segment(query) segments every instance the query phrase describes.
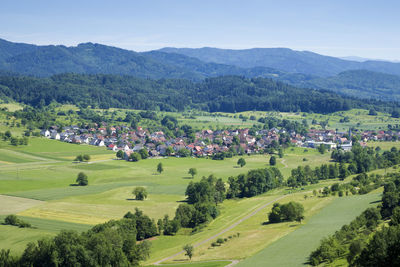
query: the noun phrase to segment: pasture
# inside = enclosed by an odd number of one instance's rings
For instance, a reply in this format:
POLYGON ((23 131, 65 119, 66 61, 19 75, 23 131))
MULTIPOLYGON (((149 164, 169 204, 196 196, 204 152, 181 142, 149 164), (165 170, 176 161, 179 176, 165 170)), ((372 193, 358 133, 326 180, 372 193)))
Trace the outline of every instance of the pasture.
MULTIPOLYGON (((189 168, 196 168, 198 173, 193 180, 198 181, 203 176, 213 175, 226 181, 228 177, 247 172, 252 169, 269 167, 269 155, 259 155, 243 156, 248 164, 241 168, 236 165, 238 157, 217 161, 204 158, 158 158, 142 160, 138 162, 128 162, 116 159, 115 154, 102 147, 69 144, 58 141, 41 138, 31 138, 28 146, 12 147, 8 145, 2 148, 8 155, 13 155, 20 160, 11 160, 6 157, 7 163, 0 164, 0 194, 18 197, 35 204, 19 209, 10 207, 4 214, 14 213, 31 223, 36 228, 24 229, 0 225, 0 246, 10 248, 19 254, 27 242, 35 240, 43 236, 51 236, 63 229, 87 230, 91 225, 122 217, 126 212, 139 208, 154 219, 162 218, 166 214, 173 218, 176 207, 185 199, 184 195, 187 184, 192 180, 188 172, 189 168), (137 186, 144 186, 150 194, 145 201, 133 200, 132 190, 137 186), (72 186, 81 170, 88 175, 89 187, 72 186), (72 160, 79 154, 89 154, 92 158, 90 163, 76 163, 72 160), (156 165, 161 162, 165 171, 160 174, 156 173, 156 165)), ((200 232, 191 235, 187 229, 181 229, 176 236, 158 236, 153 240, 151 257, 145 264, 151 264, 158 260, 182 250, 182 244, 200 242, 217 233, 269 202, 289 192, 280 188, 254 198, 226 201, 220 205, 221 215, 200 232)), ((219 248, 209 249, 211 240, 196 248, 195 261, 204 261, 212 259, 223 260, 242 258, 252 255, 283 235, 298 228, 285 225, 279 226, 277 230, 271 225, 262 225, 271 206, 267 206, 255 216, 220 237, 226 237, 237 232, 241 233, 240 238, 233 239, 219 248), (261 232, 262 238, 257 238, 261 232)), ((330 152, 323 155, 312 149, 290 148, 284 151, 284 157, 277 160, 277 166, 287 179, 292 168, 308 164, 312 167, 330 161, 330 152)), ((304 202, 308 216, 316 213, 331 201, 331 198, 321 199, 311 197, 303 201, 304 191, 289 195, 286 200, 297 199, 304 202)), ((308 190, 323 187, 322 183, 304 188, 308 190)), ((185 259, 177 257, 173 262, 185 259)))
POLYGON ((307 261, 308 256, 319 244, 320 240, 324 237, 333 233, 343 225, 348 223, 352 220, 368 207, 377 205, 380 198, 380 194, 368 194, 366 195, 360 195, 337 198, 314 216, 310 218, 308 222, 289 234, 276 241, 252 257, 251 257, 236 265, 241 267, 252 266, 303 266, 307 261))

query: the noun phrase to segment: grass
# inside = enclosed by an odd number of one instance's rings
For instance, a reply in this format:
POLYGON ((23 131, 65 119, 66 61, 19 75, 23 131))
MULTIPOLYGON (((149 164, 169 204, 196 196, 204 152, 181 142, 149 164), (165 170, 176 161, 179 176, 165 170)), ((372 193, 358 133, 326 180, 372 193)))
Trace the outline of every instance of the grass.
MULTIPOLYGON (((263 248, 268 244, 276 240, 282 236, 294 230, 300 226, 298 223, 264 224, 267 220, 267 216, 272 207, 272 204, 264 208, 254 216, 240 224, 231 230, 223 234, 220 238, 228 238, 227 242, 217 247, 212 247, 211 243, 217 240, 212 240, 197 248, 195 253, 194 260, 199 261, 209 259, 241 259, 252 255, 263 248), (240 233, 240 237, 234 237, 238 233, 240 233), (229 239, 229 235, 234 238, 229 239)), ((277 202, 284 203, 291 201, 299 201, 305 206, 306 212, 306 217, 310 217, 332 201, 332 198, 322 198, 312 197, 309 192, 310 198, 304 199, 304 192, 295 194, 289 195, 277 202)), ((273 198, 267 198, 270 200, 286 193, 286 190, 276 192, 273 198)), ((173 260, 181 260, 185 257, 182 255, 173 260)), ((229 200, 230 204, 234 206, 236 201, 234 200, 229 200)), ((269 201, 262 201, 262 196, 257 201, 264 203, 269 201)), ((249 206, 251 203, 247 203, 249 206)))
MULTIPOLYGON (((16 255, 20 255, 23 251, 29 242, 35 242, 42 238, 55 236, 59 231, 64 230, 86 231, 90 228, 88 225, 76 224, 60 221, 50 220, 46 220, 21 216, 17 216, 27 222, 31 223, 33 228, 19 228, 15 226, 1 225, 0 223, 0 249, 11 249, 11 254, 16 255)), ((0 220, 3 220, 5 216, 0 216, 0 220)))
POLYGON ((0 225, 0 249, 11 249, 11 254, 16 255, 20 255, 23 251, 29 242, 34 242, 42 238, 54 236, 54 234, 46 231, 36 229, 24 228, 20 228, 13 226, 4 225, 0 225))
POLYGON ((43 203, 44 202, 31 199, 23 198, 8 196, 0 195, 0 202, 1 204, 0 215, 6 215, 16 213, 34 207, 38 205, 43 204, 43 203))
POLYGON ((195 262, 176 264, 164 264, 160 266, 173 267, 222 267, 227 265, 231 263, 230 261, 206 261, 204 262, 195 262))
POLYGON ((340 198, 336 198, 331 204, 324 208, 319 213, 314 216, 304 225, 299 228, 295 231, 285 236, 258 253, 254 256, 249 258, 238 264, 238 266, 301 266, 307 262, 308 255, 318 246, 321 239, 337 230, 343 225, 348 223, 361 213, 365 209, 373 205, 377 205, 376 201, 380 199, 380 194, 370 194, 366 195, 359 195, 340 198))

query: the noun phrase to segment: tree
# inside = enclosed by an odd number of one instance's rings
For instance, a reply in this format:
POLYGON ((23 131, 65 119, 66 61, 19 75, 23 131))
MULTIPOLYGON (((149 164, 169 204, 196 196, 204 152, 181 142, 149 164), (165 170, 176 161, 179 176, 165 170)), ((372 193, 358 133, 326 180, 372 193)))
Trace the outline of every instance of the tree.
POLYGON ((190 155, 190 151, 188 150, 189 149, 184 148, 180 149, 177 153, 177 155, 180 157, 189 157, 190 155))
POLYGON ((295 221, 302 222, 300 221, 304 219, 304 208, 302 204, 295 202, 292 201, 288 203, 280 205, 279 203, 275 203, 273 206, 272 210, 269 214, 268 217, 270 222, 273 223, 284 221, 295 221))
POLYGON ((141 201, 147 198, 147 194, 148 196, 146 189, 143 187, 136 187, 133 191, 132 193, 135 195, 135 199, 137 200, 141 200, 141 201))
POLYGON ((162 163, 160 162, 157 166, 157 172, 160 174, 164 171, 162 163))
POLYGON ((83 160, 86 161, 90 161, 90 157, 91 159, 90 155, 86 154, 83 155, 83 160))
POLYGON ((190 261, 193 255, 194 249, 194 247, 192 245, 188 244, 186 244, 183 248, 184 252, 185 250, 185 255, 189 257, 190 261))
POLYGON ((17 226, 18 224, 18 219, 16 215, 10 214, 12 215, 8 215, 4 220, 4 223, 7 225, 12 225, 17 226))
POLYGON ((190 168, 188 172, 192 177, 193 179, 194 177, 197 173, 197 169, 195 168, 190 168))
POLYGON ((77 157, 76 155, 75 161, 77 161, 82 162, 83 160, 83 155, 78 155, 77 157))
POLYGON ((132 152, 134 153, 131 153, 129 158, 134 162, 136 162, 140 160, 141 158, 140 154, 136 152, 132 152))
POLYGON ((370 108, 368 115, 374 116, 378 115, 377 114, 376 110, 372 108, 371 110, 370 108))
POLYGON ((278 153, 279 158, 283 158, 284 154, 284 153, 282 148, 279 148, 278 153))
POLYGON ((271 166, 275 166, 276 164, 276 157, 275 156, 271 156, 270 161, 269 159, 269 163, 271 166))
POLYGON ((76 182, 77 182, 79 186, 84 186, 88 185, 88 178, 86 174, 82 172, 80 172, 77 177, 76 182))
POLYGON ((116 152, 116 157, 120 159, 122 159, 124 155, 124 152, 122 150, 118 150, 117 154, 116 152))
POLYGON ((174 149, 170 146, 169 145, 166 149, 166 152, 165 152, 167 156, 171 156, 174 152, 174 149))
POLYGON ((320 144, 318 147, 318 151, 322 154, 324 154, 326 152, 326 148, 324 144, 320 144))
POLYGON ((145 149, 143 148, 139 150, 139 154, 140 154, 142 159, 145 159, 149 157, 148 151, 145 149))
POLYGON ((18 139, 19 138, 11 137, 10 143, 12 144, 10 145, 17 146, 19 144, 18 139))
POLYGON ((4 139, 7 140, 11 138, 12 136, 11 132, 12 131, 8 130, 4 133, 4 139))
POLYGON ((242 167, 246 165, 246 162, 244 158, 239 158, 237 162, 237 166, 238 164, 241 168, 242 167))

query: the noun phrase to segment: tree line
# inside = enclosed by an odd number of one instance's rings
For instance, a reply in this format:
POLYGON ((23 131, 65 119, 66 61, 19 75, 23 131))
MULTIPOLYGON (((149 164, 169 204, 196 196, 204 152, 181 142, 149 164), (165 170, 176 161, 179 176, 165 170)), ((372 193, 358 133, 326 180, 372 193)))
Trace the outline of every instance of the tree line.
POLYGON ((379 111, 391 111, 398 108, 398 104, 373 100, 361 100, 349 97, 344 97, 332 92, 327 91, 298 88, 266 78, 248 78, 237 76, 224 76, 206 79, 200 82, 181 79, 166 79, 154 80, 118 75, 96 75, 74 74, 69 73, 56 75, 46 78, 40 78, 24 76, 0 76, 0 97, 10 99, 37 107, 47 106, 53 101, 63 104, 76 104, 106 109, 110 107, 119 108, 127 108, 144 110, 181 111, 192 108, 213 112, 238 112, 251 110, 270 111, 295 111, 327 113, 354 108, 374 108, 379 111))

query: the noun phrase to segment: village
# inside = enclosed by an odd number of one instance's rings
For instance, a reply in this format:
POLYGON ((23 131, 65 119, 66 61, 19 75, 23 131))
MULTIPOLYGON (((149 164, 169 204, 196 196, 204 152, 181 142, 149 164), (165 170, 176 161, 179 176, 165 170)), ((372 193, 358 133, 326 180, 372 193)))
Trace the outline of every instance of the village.
MULTIPOLYGON (((251 154, 258 153, 262 153, 269 149, 278 149, 283 144, 308 148, 317 148, 323 144, 327 150, 336 149, 351 150, 352 146, 351 136, 353 132, 338 132, 334 130, 325 130, 309 129, 305 136, 295 132, 288 132, 284 129, 273 128, 268 130, 260 130, 250 133, 248 128, 243 129, 225 130, 204 130, 195 133, 194 141, 185 136, 174 138, 170 138, 161 131, 156 131, 151 133, 147 130, 139 127, 135 130, 125 126, 91 128, 87 129, 76 126, 69 126, 59 129, 55 126, 48 128, 41 131, 41 135, 47 138, 75 144, 86 144, 95 146, 104 147, 115 152, 123 151, 124 159, 129 160, 132 153, 145 149, 150 157, 169 156, 186 156, 203 157, 212 156, 218 153, 251 154)), ((390 131, 366 131, 353 133, 360 137, 360 144, 365 147, 368 141, 395 141, 399 139, 400 132, 390 131)))

